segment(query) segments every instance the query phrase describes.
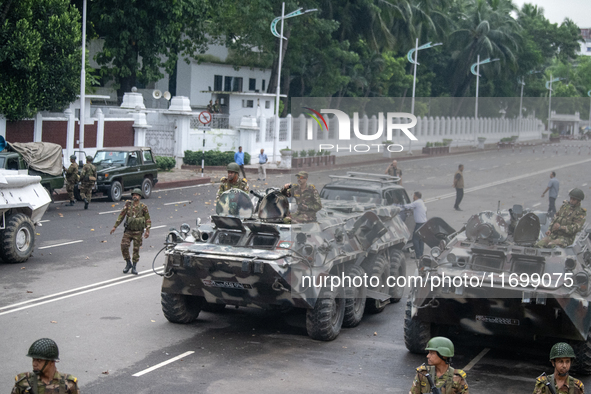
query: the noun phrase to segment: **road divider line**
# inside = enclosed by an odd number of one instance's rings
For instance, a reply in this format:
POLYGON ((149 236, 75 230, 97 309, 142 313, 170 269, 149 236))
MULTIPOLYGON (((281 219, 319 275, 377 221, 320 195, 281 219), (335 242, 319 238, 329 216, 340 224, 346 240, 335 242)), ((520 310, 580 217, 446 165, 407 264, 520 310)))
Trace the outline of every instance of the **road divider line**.
POLYGON ((189 203, 192 201, 186 200, 184 201, 174 202, 162 204, 165 206, 178 204, 189 203))
MULTIPOLYGON (((60 296, 66 294, 76 292, 93 287, 117 281, 123 281, 127 283, 126 276, 116 278, 96 283, 65 291, 29 300, 18 303, 5 306, 0 308, 2 310, 14 308, 19 306, 37 302, 51 298, 60 296)), ((20 308, 1 313, 0 314, 1 315, 24 309, 35 306, 41 305, 50 302, 56 301, 68 297, 63 297, 32 305, 24 308, 20 308)), ((151 269, 143 271, 139 272, 140 276, 131 279, 137 279, 144 278, 150 275, 141 275, 152 271, 151 269)), ((160 267, 155 269, 158 271, 162 271, 165 267, 160 267)), ((87 292, 82 292, 71 295, 71 296, 85 293, 87 292)), ((101 288, 109 287, 110 286, 105 286, 101 288)))
POLYGON ((46 249, 56 247, 73 244, 77 243, 84 242, 83 240, 75 240, 77 241, 72 241, 59 244, 52 245, 40 247, 36 248, 40 250, 42 249, 46 249))
POLYGON ((151 227, 152 230, 162 228, 167 227, 167 225, 161 225, 159 226, 151 227))
POLYGON ((187 352, 168 360, 153 366, 137 373, 132 375, 132 376, 137 377, 144 375, 166 365, 176 361, 194 353, 194 351, 187 351, 187 352))
POLYGON ((531 206, 534 207, 541 205, 541 203, 537 203, 533 205, 531 206))
POLYGON ((478 362, 490 351, 490 348, 485 348, 473 359, 463 368, 464 371, 468 371, 473 368, 476 364, 478 362))
POLYGON ((50 222, 50 220, 42 220, 38 223, 43 223, 50 222))
POLYGON ((100 215, 105 214, 116 213, 122 211, 120 210, 116 210, 112 211, 102 212, 97 213, 100 215))

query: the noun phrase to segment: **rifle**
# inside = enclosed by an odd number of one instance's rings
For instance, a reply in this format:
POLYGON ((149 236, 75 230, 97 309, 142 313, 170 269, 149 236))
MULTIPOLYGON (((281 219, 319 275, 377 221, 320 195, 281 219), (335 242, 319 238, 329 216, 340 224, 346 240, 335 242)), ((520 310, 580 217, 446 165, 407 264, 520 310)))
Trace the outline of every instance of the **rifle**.
MULTIPOLYGON (((553 394, 557 394, 556 390, 553 383, 554 383, 554 379, 552 379, 552 382, 547 378, 544 384, 548 387, 549 391, 553 394)), ((542 377, 546 377, 546 373, 544 371, 538 378, 538 379, 542 377)))
MULTIPOLYGON (((440 388, 437 388, 431 376, 427 371, 425 374, 425 375, 430 385, 432 394, 442 394, 440 388)), ((425 366, 424 362, 421 366, 425 366)))

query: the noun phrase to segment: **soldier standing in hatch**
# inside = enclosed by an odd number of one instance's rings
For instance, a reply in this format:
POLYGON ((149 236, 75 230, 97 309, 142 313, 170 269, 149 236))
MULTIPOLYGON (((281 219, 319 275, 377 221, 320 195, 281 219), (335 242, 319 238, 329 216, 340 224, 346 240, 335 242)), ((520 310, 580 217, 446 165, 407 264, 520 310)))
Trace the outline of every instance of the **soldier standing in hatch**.
POLYGON ((454 369, 451 365, 451 359, 454 355, 454 345, 448 338, 442 337, 433 337, 428 343, 425 350, 428 350, 427 359, 429 367, 423 365, 416 369, 417 373, 414 379, 409 394, 432 393, 432 388, 426 375, 429 374, 436 387, 441 389, 444 394, 469 394, 468 385, 466 381, 466 373, 460 369, 454 369))
POLYGON ((555 392, 559 394, 584 394, 584 385, 580 380, 576 379, 569 375, 569 371, 573 361, 576 357, 573 348, 567 343, 562 342, 554 345, 550 352, 550 361, 554 369, 554 373, 548 376, 541 376, 537 378, 533 394, 552 394, 548 385, 552 385, 555 389, 555 392))
POLYGON ((113 234, 120 223, 127 217, 125 228, 121 243, 121 249, 123 257, 126 263, 123 273, 127 273, 131 269, 133 275, 138 275, 136 267, 140 257, 139 250, 142 244, 142 234, 146 240, 149 236, 151 225, 151 221, 148 209, 146 205, 140 202, 142 191, 137 188, 132 191, 132 196, 133 202, 127 200, 125 205, 118 217, 116 222, 110 233, 113 234), (131 261, 130 258, 129 249, 133 240, 133 256, 131 261))
POLYGON ((298 184, 285 184, 281 191, 282 194, 288 197, 294 197, 298 206, 298 210, 295 214, 291 214, 292 220, 298 223, 303 223, 317 221, 316 212, 323 208, 322 206, 318 191, 313 184, 307 184, 308 176, 308 172, 302 171, 296 174, 298 184))
POLYGON ((91 201, 92 195, 92 189, 97 178, 97 172, 95 166, 92 164, 93 158, 92 156, 86 156, 87 163, 83 167, 80 177, 81 181, 81 185, 80 189, 81 197, 85 202, 84 209, 88 209, 89 202, 91 201))
POLYGON ((76 162, 76 156, 71 154, 70 159, 71 163, 67 170, 64 166, 64 170, 66 171, 66 182, 67 180, 66 188, 70 202, 65 206, 74 206, 75 202, 74 190, 79 180, 78 168, 79 168, 76 162))
POLYGON ((33 373, 29 372, 22 373, 16 376, 14 388, 12 389, 11 394, 39 393, 52 394, 79 394, 79 390, 77 384, 77 380, 74 376, 67 374, 62 374, 58 372, 55 364, 59 359, 59 351, 56 343, 52 340, 48 338, 43 338, 34 342, 30 347, 27 356, 32 358, 33 373))
POLYGON ((221 183, 218 190, 216 198, 216 204, 223 192, 233 188, 237 188, 247 193, 249 192, 248 182, 246 178, 240 179, 239 176, 240 168, 237 163, 229 163, 227 166, 227 177, 222 177, 220 181, 221 183))
POLYGON ((582 230, 586 217, 586 209, 581 207, 581 202, 584 198, 584 192, 576 187, 569 192, 570 200, 564 202, 562 206, 553 219, 544 238, 536 243, 535 247, 545 248, 552 247, 565 247, 573 243, 577 233, 582 230))

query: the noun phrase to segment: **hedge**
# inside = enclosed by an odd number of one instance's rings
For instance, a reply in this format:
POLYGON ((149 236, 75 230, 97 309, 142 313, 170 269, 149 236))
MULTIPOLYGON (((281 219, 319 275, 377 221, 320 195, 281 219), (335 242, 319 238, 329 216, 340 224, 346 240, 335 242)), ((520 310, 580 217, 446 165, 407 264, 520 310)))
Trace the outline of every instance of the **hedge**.
POLYGON ((175 159, 172 157, 170 157, 156 156, 156 163, 158 167, 158 169, 165 171, 169 170, 175 167, 176 163, 175 159))
MULTIPOLYGON (((235 152, 231 151, 226 151, 224 152, 212 150, 208 151, 193 151, 187 150, 183 153, 185 154, 184 160, 184 164, 201 166, 202 159, 206 160, 205 161, 205 166, 225 166, 230 163, 234 161, 234 156, 235 152)), ((244 160, 245 164, 250 164, 250 154, 245 152, 244 155, 244 160)))

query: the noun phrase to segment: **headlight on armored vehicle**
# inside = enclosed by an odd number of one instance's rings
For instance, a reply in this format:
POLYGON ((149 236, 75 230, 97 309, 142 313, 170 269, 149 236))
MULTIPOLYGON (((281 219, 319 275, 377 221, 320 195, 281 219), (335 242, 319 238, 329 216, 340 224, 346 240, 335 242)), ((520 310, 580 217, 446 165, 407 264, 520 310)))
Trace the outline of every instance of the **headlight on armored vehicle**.
POLYGON ((565 262, 565 269, 569 270, 573 270, 576 266, 576 260, 575 260, 572 258, 567 258, 565 262))
POLYGON ((180 232, 185 236, 191 231, 191 228, 189 224, 185 223, 183 223, 180 228, 180 232))
POLYGON ((588 293, 589 287, 589 277, 587 273, 585 272, 580 272, 575 275, 574 280, 574 284, 577 286, 580 293, 584 294, 588 293))
POLYGON ((437 247, 433 247, 430 252, 430 253, 432 257, 438 259, 441 254, 441 249, 437 247))

